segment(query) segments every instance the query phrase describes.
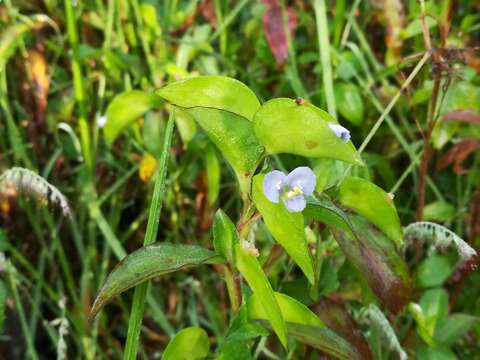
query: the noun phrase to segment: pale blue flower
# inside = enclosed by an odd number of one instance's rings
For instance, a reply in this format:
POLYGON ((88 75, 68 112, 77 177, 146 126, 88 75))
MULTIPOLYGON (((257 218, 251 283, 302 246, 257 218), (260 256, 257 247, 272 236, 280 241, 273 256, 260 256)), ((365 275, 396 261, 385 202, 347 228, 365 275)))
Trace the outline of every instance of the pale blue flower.
POLYGON ((330 128, 333 132, 334 132, 336 136, 346 143, 347 142, 350 140, 350 131, 339 124, 330 123, 328 124, 330 128))
POLYGON ((289 212, 300 212, 305 208, 306 204, 305 195, 309 196, 312 195, 316 184, 316 179, 315 175, 311 169, 307 167, 298 167, 286 175, 282 172, 277 170, 272 171, 266 174, 264 179, 263 186, 264 193, 268 200, 277 204, 281 198, 289 212))

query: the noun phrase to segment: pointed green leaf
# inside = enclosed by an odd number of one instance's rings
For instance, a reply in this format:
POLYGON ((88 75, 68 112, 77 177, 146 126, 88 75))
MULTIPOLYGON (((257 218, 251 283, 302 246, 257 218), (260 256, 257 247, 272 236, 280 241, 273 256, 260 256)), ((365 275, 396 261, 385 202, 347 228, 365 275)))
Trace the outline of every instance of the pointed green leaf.
POLYGON ((341 183, 338 193, 338 199, 340 203, 352 209, 356 212, 364 217, 379 228, 399 246, 403 244, 403 233, 398 215, 392 199, 386 192, 376 185, 362 178, 356 177, 349 177, 341 183))
POLYGON ((213 238, 214 236, 213 244, 215 249, 219 254, 227 259, 231 263, 233 263, 234 255, 234 246, 239 242, 238 237, 235 226, 228 216, 220 208, 215 214, 213 224, 213 238))
POLYGON ((250 180, 264 152, 263 148, 257 141, 254 135, 251 122, 242 117, 230 112, 214 109, 197 107, 185 111, 192 116, 216 145, 233 168, 237 176, 243 191, 248 194, 250 180))
POLYGON ((417 268, 416 272, 417 288, 428 288, 441 286, 450 276, 454 269, 449 260, 446 256, 434 255, 428 257, 421 262, 417 268))
POLYGON ((353 346, 346 340, 331 330, 325 327, 321 328, 315 326, 292 323, 287 323, 288 334, 299 341, 303 342, 332 356, 336 359, 343 360, 359 360, 363 359, 361 355, 355 347, 353 346))
POLYGON ((232 78, 221 76, 200 76, 172 83, 158 90, 157 94, 169 102, 177 106, 184 108, 188 108, 201 107, 227 111, 245 118, 251 121, 260 104, 256 96, 246 85, 239 81, 232 78))
POLYGON ((419 302, 420 308, 421 306, 424 321, 423 325, 428 331, 429 336, 433 338, 437 325, 442 323, 447 319, 449 311, 449 295, 444 289, 438 288, 426 291, 422 296, 419 302))
POLYGON ((293 259, 302 270, 311 284, 315 284, 315 274, 312 257, 309 250, 305 234, 303 214, 299 213, 295 213, 289 212, 283 203, 274 203, 269 201, 265 196, 263 190, 263 184, 264 174, 259 174, 253 178, 252 194, 253 200, 259 212, 260 212, 267 227, 275 239, 286 251, 293 259))
POLYGON ((480 319, 479 317, 466 314, 457 313, 450 316, 436 328, 434 338, 438 344, 447 345, 451 345, 463 336, 475 325, 479 323, 480 319))
POLYGON ((158 108, 162 103, 162 99, 158 95, 137 90, 131 90, 118 95, 112 100, 108 106, 106 113, 106 123, 103 130, 105 139, 107 144, 111 145, 122 131, 123 131, 130 125, 148 111, 154 108, 158 108))
POLYGON ((262 336, 264 337, 269 335, 269 331, 256 322, 248 318, 247 308, 244 304, 240 309, 234 319, 232 320, 226 335, 224 341, 220 342, 219 348, 217 350, 218 355, 214 360, 248 360, 253 359, 249 346, 249 339, 253 339, 262 336))
POLYGON ((279 305, 275 297, 271 286, 257 259, 244 250, 239 244, 235 244, 235 255, 236 265, 239 271, 244 277, 248 284, 255 294, 259 294, 260 302, 267 317, 271 324, 274 331, 285 348, 287 347, 287 340, 285 324, 279 305))
POLYGON ((198 327, 189 327, 181 330, 170 340, 162 356, 162 360, 176 360, 193 359, 197 360, 204 359, 208 356, 210 346, 208 336, 205 330, 198 327))
POLYGON ((294 99, 279 98, 268 101, 259 109, 254 118, 254 131, 259 142, 264 145, 268 153, 272 154, 281 153, 289 153, 309 157, 329 158, 341 160, 357 165, 363 165, 362 160, 351 142, 345 143, 335 135, 328 125, 329 122, 337 123, 329 114, 309 103, 297 103, 294 99))
POLYGON ((381 301, 386 308, 397 314, 410 300, 412 293, 412 285, 410 276, 405 262, 395 248, 393 242, 363 219, 359 216, 351 215, 350 220, 354 228, 354 236, 351 231, 346 231, 335 228, 331 228, 334 237, 349 260, 354 266, 366 279, 369 286, 381 301))
POLYGON ((305 217, 309 217, 314 219, 327 225, 333 227, 347 231, 349 230, 354 231, 353 227, 346 213, 328 198, 324 194, 317 197, 307 197, 307 206, 304 212, 305 217))
POLYGON ((112 271, 107 278, 98 295, 92 307, 90 317, 94 318, 104 305, 114 297, 127 290, 143 282, 164 274, 170 273, 178 270, 203 264, 216 264, 224 262, 224 258, 213 252, 204 248, 195 245, 191 245, 164 243, 158 243, 143 247, 127 255, 112 271))
MULTIPOLYGON (((287 295, 277 292, 274 293, 274 294, 280 308, 283 317, 286 322, 296 323, 313 326, 324 327, 324 323, 306 306, 297 300, 287 295)), ((268 320, 267 315, 261 302, 261 297, 257 294, 253 294, 248 300, 247 304, 249 316, 254 319, 259 319, 268 320)))

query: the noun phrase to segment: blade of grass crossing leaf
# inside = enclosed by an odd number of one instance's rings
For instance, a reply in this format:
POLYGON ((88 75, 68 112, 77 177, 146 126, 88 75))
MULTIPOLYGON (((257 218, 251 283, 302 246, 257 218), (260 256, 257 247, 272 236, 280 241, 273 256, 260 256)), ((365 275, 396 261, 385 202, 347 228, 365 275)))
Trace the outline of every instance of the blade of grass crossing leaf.
MULTIPOLYGON (((144 245, 148 245, 154 242, 158 231, 159 220, 165 188, 165 184, 169 151, 173 132, 174 122, 174 114, 172 110, 166 128, 163 148, 156 177, 155 185, 148 220, 146 234, 144 240, 144 245)), ((135 288, 131 314, 129 323, 126 346, 125 348, 124 359, 128 359, 132 360, 136 358, 141 325, 143 318, 145 300, 149 286, 149 281, 135 288)))

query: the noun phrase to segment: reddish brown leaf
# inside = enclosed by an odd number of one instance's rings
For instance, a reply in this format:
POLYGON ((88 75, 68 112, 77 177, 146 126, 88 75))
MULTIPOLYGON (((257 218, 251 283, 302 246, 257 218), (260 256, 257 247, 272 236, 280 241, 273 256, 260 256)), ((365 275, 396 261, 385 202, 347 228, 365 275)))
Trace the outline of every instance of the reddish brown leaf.
POLYGON ((202 15, 209 23, 212 27, 216 27, 217 26, 217 22, 215 10, 213 1, 211 0, 201 0, 200 5, 199 3, 199 8, 202 15))
POLYGON ((475 123, 480 124, 480 114, 478 114, 470 110, 460 110, 456 111, 450 112, 443 116, 443 120, 446 121, 456 121, 468 123, 475 123))
POLYGON ((387 22, 385 32, 385 42, 388 49, 386 59, 388 64, 394 64, 398 62, 401 56, 401 51, 402 43, 401 32, 404 26, 404 11, 402 1, 398 0, 384 0, 383 6, 385 18, 387 22))
POLYGON ((453 169, 456 174, 461 175, 467 172, 462 168, 462 164, 469 155, 480 147, 480 140, 474 139, 466 139, 455 145, 446 153, 440 158, 437 164, 437 169, 441 170, 453 163, 454 164, 453 169))
POLYGON ((382 233, 360 217, 351 215, 350 219, 356 234, 354 235, 349 231, 332 228, 331 232, 345 255, 356 269, 365 279, 371 289, 382 303, 384 307, 394 313, 398 313, 410 302, 412 294, 412 283, 406 263, 396 250, 393 242, 382 233))
POLYGON ((372 353, 359 327, 349 315, 343 306, 334 302, 330 299, 324 298, 317 303, 314 309, 316 313, 320 318, 329 328, 349 341, 359 352, 362 356, 362 359, 368 360, 372 358, 372 353))
MULTIPOLYGON (((288 57, 288 45, 283 22, 282 9, 278 0, 262 0, 266 7, 266 11, 263 15, 263 26, 266 37, 271 50, 275 58, 277 65, 282 66, 288 57)), ((287 9, 288 23, 288 27, 290 32, 290 36, 293 37, 297 24, 297 17, 294 8, 290 7, 287 9)))

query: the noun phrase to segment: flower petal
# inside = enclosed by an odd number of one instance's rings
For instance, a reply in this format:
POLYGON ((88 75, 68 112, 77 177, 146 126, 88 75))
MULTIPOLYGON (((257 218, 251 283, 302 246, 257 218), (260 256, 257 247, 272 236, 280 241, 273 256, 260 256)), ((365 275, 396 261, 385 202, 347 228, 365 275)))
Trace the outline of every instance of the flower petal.
POLYGON ((329 124, 330 129, 334 132, 336 136, 342 140, 342 141, 347 142, 350 140, 350 131, 342 126, 338 124, 329 123, 328 126, 329 124))
POLYGON ((316 177, 313 171, 308 167, 298 167, 290 172, 287 177, 286 181, 286 185, 287 185, 292 189, 297 186, 301 188, 304 194, 308 195, 312 195, 316 185, 316 177))
POLYGON ((276 170, 270 172, 265 175, 263 183, 263 187, 264 193, 268 200, 275 203, 279 202, 280 193, 285 185, 285 183, 287 176, 283 172, 276 170))
POLYGON ((303 211, 306 206, 306 201, 303 195, 301 195, 291 198, 285 198, 281 199, 284 201, 286 207, 289 212, 299 212, 303 211))

